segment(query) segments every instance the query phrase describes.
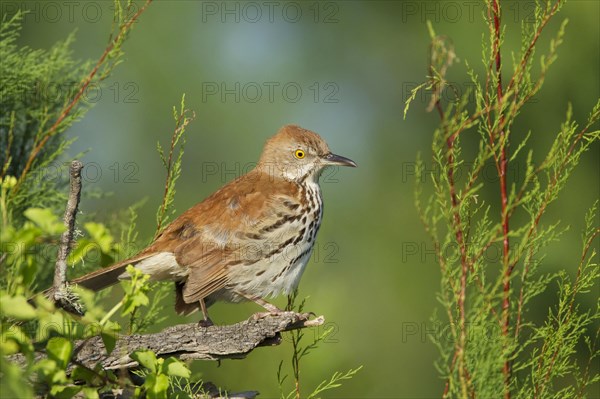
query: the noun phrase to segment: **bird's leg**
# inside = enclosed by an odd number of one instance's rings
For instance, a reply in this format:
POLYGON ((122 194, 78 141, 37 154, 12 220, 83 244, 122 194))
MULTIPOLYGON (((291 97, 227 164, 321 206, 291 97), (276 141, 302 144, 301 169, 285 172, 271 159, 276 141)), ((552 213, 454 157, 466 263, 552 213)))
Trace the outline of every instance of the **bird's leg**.
POLYGON ((200 305, 203 316, 203 320, 199 320, 199 325, 202 327, 208 327, 213 325, 214 324, 209 317, 206 305, 204 300, 203 298, 199 300, 200 305))
POLYGON ((238 291, 235 291, 236 294, 243 297, 248 300, 254 302, 262 307, 269 312, 261 312, 254 315, 254 319, 259 319, 269 315, 282 313, 285 312, 274 305, 266 301, 259 297, 250 296, 245 294, 238 291))
POLYGON ((268 312, 276 314, 278 313, 282 313, 283 311, 274 305, 266 301, 261 298, 255 297, 257 298, 248 298, 253 301, 267 310, 268 312))
MULTIPOLYGON (((240 292, 235 291, 236 294, 256 303, 261 306, 267 310, 267 312, 259 312, 254 314, 253 317, 256 321, 271 315, 277 315, 285 312, 274 305, 270 303, 259 297, 249 296, 240 292)), ((301 320, 309 320, 311 316, 315 316, 314 312, 304 313, 298 314, 301 320)))

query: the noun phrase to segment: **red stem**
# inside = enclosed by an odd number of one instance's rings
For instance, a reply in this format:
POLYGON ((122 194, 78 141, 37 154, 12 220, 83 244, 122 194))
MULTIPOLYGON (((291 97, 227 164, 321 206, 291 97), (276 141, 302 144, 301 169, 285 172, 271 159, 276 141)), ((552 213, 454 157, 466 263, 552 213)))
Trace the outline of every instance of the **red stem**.
MULTIPOLYGON (((447 126, 444 126, 448 151, 447 163, 448 167, 447 175, 453 213, 453 220, 456 239, 459 246, 461 258, 461 266, 460 287, 458 295, 459 327, 459 335, 452 363, 450 367, 451 373, 454 368, 455 363, 458 358, 459 369, 459 373, 463 394, 467 395, 470 377, 464 360, 464 356, 466 343, 466 317, 465 306, 467 277, 469 270, 469 265, 460 214, 460 201, 456 193, 456 187, 454 177, 454 144, 457 137, 464 126, 459 127, 458 130, 449 135, 447 131, 447 126)), ((445 122, 445 117, 439 96, 434 104, 443 126, 445 122)), ((434 76, 433 69, 433 59, 430 65, 430 76, 434 76)), ((446 395, 449 385, 449 381, 447 381, 443 396, 446 395)))
MULTIPOLYGON (((492 8, 493 28, 494 39, 493 44, 497 82, 496 88, 497 104, 497 109, 499 113, 499 143, 500 147, 499 172, 499 177, 501 201, 501 211, 503 238, 503 290, 502 313, 502 335, 506 338, 508 337, 510 322, 510 286, 512 270, 509 260, 510 253, 509 230, 509 214, 507 210, 508 203, 507 182, 508 154, 508 139, 506 135, 504 115, 502 109, 503 96, 500 46, 501 32, 500 9, 498 0, 493 0, 491 3, 492 8)), ((510 390, 510 382, 511 366, 509 360, 504 360, 503 371, 505 384, 504 399, 510 399, 511 395, 510 390)))

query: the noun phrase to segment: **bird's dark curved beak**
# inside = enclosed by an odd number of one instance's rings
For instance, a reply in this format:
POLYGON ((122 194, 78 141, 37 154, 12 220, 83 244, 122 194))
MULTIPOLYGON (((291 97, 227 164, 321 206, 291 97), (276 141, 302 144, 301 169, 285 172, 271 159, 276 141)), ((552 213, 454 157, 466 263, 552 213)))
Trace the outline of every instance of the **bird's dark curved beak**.
POLYGON ((323 157, 323 159, 327 165, 337 165, 342 166, 357 167, 356 163, 350 159, 342 156, 331 153, 329 153, 323 157))

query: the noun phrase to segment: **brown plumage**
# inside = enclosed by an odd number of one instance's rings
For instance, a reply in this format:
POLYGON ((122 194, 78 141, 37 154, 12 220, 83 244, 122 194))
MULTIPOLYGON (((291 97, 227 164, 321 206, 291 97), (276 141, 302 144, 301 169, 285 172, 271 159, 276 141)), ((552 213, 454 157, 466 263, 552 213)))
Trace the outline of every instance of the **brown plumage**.
POLYGON ((332 154, 324 140, 316 133, 289 124, 267 141, 257 167, 248 173, 232 181, 210 196, 185 212, 165 228, 152 244, 132 258, 73 280, 72 283, 94 290, 100 290, 114 284, 121 278, 126 278, 125 269, 130 263, 159 281, 174 281, 176 285, 176 310, 180 313, 188 313, 200 307, 204 314, 205 321, 209 322, 206 307, 217 300, 236 301, 246 299, 255 301, 270 311, 278 310, 261 298, 287 292, 294 289, 310 256, 322 215, 322 203, 318 181, 319 174, 326 165, 356 166, 352 160, 332 154))

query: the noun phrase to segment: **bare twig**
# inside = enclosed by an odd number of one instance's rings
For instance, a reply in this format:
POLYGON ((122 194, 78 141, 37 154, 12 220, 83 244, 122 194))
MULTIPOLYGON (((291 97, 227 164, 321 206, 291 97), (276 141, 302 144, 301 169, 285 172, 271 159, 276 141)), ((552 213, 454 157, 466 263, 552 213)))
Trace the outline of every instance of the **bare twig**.
POLYGON ((76 216, 80 200, 81 190, 81 172, 83 168, 83 163, 78 160, 73 160, 70 166, 70 189, 69 196, 63 219, 66 230, 62 233, 55 266, 55 271, 53 283, 53 300, 63 306, 65 301, 71 302, 67 300, 66 285, 66 278, 67 258, 70 252, 74 235, 76 216))
POLYGON ((56 262, 53 286, 55 290, 55 299, 59 292, 66 282, 66 276, 67 258, 71 249, 71 244, 73 239, 75 226, 76 216, 79 204, 81 192, 81 172, 83 168, 83 163, 78 160, 73 160, 70 166, 70 189, 69 196, 63 219, 66 229, 62 234, 56 262))

